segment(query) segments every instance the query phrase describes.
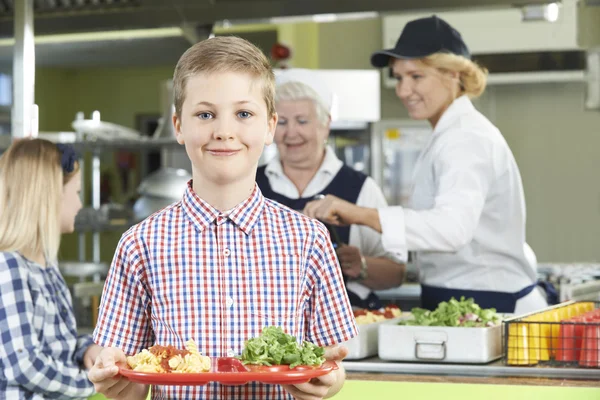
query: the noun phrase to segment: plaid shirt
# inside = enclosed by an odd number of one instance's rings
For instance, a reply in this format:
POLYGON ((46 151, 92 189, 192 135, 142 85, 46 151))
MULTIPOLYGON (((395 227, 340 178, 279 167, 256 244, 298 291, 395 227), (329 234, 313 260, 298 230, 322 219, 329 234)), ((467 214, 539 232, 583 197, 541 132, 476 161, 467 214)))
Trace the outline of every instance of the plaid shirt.
MULTIPOLYGON (((263 327, 277 325, 300 340, 307 340, 321 346, 328 346, 346 341, 356 335, 357 331, 335 254, 326 229, 321 223, 264 198, 257 186, 247 199, 228 212, 221 213, 196 195, 190 182, 182 200, 153 215, 124 234, 119 244, 105 286, 94 338, 99 345, 121 348, 126 354, 131 355, 155 344, 170 345, 183 349, 185 340, 194 339, 202 353, 209 356, 232 356, 241 354, 245 341, 260 334, 263 327)), ((292 399, 280 386, 252 383, 242 386, 225 386, 213 382, 205 386, 182 387, 170 386, 152 386, 153 399, 292 399)))
POLYGON ((93 385, 87 378, 87 374, 82 368, 83 355, 92 341, 89 335, 78 338, 70 293, 64 280, 55 266, 43 267, 26 259, 17 252, 0 252, 0 400, 10 400, 25 399, 31 400, 87 398, 94 393, 93 385))

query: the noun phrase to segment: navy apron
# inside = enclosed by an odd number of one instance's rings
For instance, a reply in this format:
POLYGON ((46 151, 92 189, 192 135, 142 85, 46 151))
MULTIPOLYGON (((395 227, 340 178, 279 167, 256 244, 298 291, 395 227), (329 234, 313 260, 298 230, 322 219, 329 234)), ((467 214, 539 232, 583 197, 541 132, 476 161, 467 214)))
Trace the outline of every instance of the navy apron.
MULTIPOLYGON (((330 194, 355 204, 357 200, 363 185, 368 176, 347 166, 343 165, 339 171, 327 187, 319 193, 325 195, 330 194)), ((258 168, 256 177, 256 181, 263 195, 268 198, 276 201, 292 209, 302 211, 308 202, 314 200, 314 197, 292 199, 276 192, 272 188, 266 175, 266 165, 258 168)), ((378 309, 383 306, 381 300, 372 292, 364 300, 354 293, 347 289, 348 296, 352 306, 361 308, 374 309, 378 309)), ((349 243, 350 230, 350 226, 333 227, 325 224, 330 233, 331 240, 335 246, 349 243)), ((347 277, 344 276, 344 282, 347 282, 347 277)))
POLYGON ((440 302, 448 301, 453 297, 458 300, 463 296, 466 298, 473 298, 476 304, 483 308, 495 308, 497 312, 504 313, 514 313, 516 306, 516 302, 530 293, 539 285, 546 291, 549 304, 554 304, 558 301, 556 289, 547 287, 547 282, 537 282, 528 286, 517 292, 512 293, 492 291, 487 291, 445 288, 421 284, 421 307, 432 311, 437 308, 440 302))

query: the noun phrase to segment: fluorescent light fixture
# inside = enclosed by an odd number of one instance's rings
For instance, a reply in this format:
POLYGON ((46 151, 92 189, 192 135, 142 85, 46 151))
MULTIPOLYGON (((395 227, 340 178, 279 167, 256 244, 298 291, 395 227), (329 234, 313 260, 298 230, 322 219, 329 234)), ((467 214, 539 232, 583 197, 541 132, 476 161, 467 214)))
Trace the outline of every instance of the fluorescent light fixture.
POLYGON ((379 12, 357 12, 353 13, 321 14, 294 16, 278 17, 268 18, 269 22, 275 24, 295 23, 302 22, 311 22, 324 23, 338 21, 358 20, 376 18, 379 16, 379 12))
MULTIPOLYGON (((180 27, 171 27, 167 28, 112 31, 76 33, 45 35, 35 36, 35 44, 69 43, 99 41, 124 40, 146 39, 151 38, 176 37, 182 37, 183 33, 180 27)), ((0 39, 0 46, 14 46, 14 38, 0 39)))
POLYGON ((555 22, 558 20, 560 11, 560 5, 555 2, 551 3, 538 5, 527 5, 522 7, 522 21, 526 22, 529 21, 540 21, 555 22))
POLYGON ((311 17, 314 22, 321 23, 333 22, 338 20, 338 18, 336 14, 331 13, 329 14, 316 14, 311 17))
POLYGON ((551 3, 546 6, 545 13, 545 19, 551 22, 556 22, 558 19, 560 10, 559 5, 558 3, 551 3))

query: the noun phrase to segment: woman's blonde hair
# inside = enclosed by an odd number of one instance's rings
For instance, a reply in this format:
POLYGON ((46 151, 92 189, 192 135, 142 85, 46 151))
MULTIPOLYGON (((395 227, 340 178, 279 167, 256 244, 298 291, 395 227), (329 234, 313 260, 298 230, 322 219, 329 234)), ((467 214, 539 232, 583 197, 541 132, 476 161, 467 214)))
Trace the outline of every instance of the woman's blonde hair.
POLYGON ((458 55, 447 53, 435 53, 420 60, 424 65, 444 71, 449 71, 458 73, 460 82, 460 95, 466 95, 472 98, 478 98, 485 90, 487 82, 488 70, 470 59, 458 55))
POLYGON ((275 97, 275 103, 282 101, 286 101, 309 100, 313 102, 315 106, 317 118, 321 125, 326 126, 330 118, 330 113, 320 95, 311 87, 305 83, 294 81, 290 81, 276 86, 275 97))
POLYGON ((13 143, 0 158, 0 251, 17 251, 29 255, 43 254, 47 262, 56 262, 61 237, 60 224, 60 215, 63 186, 79 171, 79 163, 75 162, 73 172, 65 173, 61 166, 62 153, 54 143, 40 139, 22 139, 13 143))

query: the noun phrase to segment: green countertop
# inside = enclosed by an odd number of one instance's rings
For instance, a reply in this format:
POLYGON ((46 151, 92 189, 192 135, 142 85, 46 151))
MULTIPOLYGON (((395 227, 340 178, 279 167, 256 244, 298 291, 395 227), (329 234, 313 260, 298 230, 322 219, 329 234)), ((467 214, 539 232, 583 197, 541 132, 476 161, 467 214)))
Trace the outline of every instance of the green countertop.
MULTIPOLYGON (((429 383, 366 381, 348 380, 341 391, 334 399, 341 400, 388 399, 414 399, 418 400, 426 399, 461 400, 529 400, 533 399, 554 400, 600 400, 600 388, 565 387, 553 386, 490 385, 486 384, 429 383)), ((97 395, 90 398, 90 400, 104 400, 103 396, 97 395)))

